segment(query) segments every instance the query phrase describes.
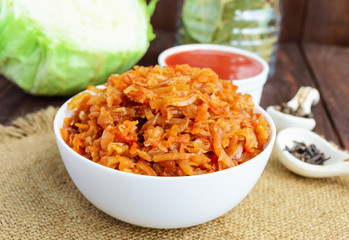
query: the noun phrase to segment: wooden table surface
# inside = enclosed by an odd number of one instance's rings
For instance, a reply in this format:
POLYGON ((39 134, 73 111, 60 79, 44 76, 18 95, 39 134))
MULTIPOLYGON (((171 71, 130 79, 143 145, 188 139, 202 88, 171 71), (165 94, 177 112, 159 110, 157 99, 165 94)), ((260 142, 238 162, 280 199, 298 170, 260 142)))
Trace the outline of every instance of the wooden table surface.
MULTIPOLYGON (((316 88, 320 91, 321 102, 312 108, 317 125, 314 131, 337 144, 343 148, 349 149, 349 48, 325 45, 320 45, 305 43, 300 44, 291 42, 292 43, 280 43, 278 51, 273 74, 269 78, 264 88, 261 104, 263 108, 290 100, 301 86, 311 86, 316 88)), ((12 83, 3 77, 0 77, 0 124, 10 124, 11 121, 18 117, 51 105, 58 106, 62 104, 68 98, 54 97, 36 97, 25 93, 12 83)), ((168 32, 157 32, 158 38, 153 41, 147 53, 138 64, 147 66, 156 64, 158 54, 163 50, 175 44, 173 38, 168 32)))

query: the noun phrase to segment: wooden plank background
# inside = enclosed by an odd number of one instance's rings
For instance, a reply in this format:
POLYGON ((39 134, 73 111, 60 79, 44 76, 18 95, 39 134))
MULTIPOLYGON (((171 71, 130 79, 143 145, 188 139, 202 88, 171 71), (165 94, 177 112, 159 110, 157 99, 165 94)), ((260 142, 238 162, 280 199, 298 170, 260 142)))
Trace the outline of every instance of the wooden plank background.
MULTIPOLYGON (((347 95, 349 86, 349 64, 348 60, 349 58, 349 47, 329 46, 321 45, 310 43, 306 43, 302 45, 305 53, 305 58, 312 70, 312 78, 314 79, 316 87, 319 91, 326 111, 330 119, 328 121, 334 128, 341 137, 343 146, 347 149, 349 149, 349 106, 348 104, 349 96, 347 95)), ((331 126, 323 126, 327 128, 331 126)))
MULTIPOLYGON (((349 0, 307 0, 306 6, 304 10, 305 18, 303 35, 301 36, 301 40, 308 42, 336 45, 349 45, 349 0)), ((291 1, 293 0, 286 0, 291 1)))

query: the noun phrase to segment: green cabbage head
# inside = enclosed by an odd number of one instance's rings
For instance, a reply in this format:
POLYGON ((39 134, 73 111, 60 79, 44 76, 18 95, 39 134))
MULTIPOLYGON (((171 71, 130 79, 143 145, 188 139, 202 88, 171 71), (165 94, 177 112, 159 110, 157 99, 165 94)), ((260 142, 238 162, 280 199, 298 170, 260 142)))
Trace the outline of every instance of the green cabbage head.
POLYGON ((145 53, 149 46, 149 42, 155 37, 150 24, 150 18, 154 10, 157 0, 151 0, 148 6, 145 0, 71 0, 67 1, 57 0, 0 0, 0 73, 28 92, 35 95, 71 95, 84 89, 88 84, 97 85, 105 82, 111 73, 121 73, 132 67, 145 53))

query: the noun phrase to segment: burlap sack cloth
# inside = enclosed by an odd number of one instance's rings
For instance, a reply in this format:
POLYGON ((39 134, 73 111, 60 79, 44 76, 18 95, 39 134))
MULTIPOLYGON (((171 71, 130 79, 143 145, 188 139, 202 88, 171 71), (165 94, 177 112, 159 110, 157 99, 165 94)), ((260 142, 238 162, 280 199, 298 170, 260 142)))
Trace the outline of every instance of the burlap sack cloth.
POLYGON ((15 127, 8 127, 0 126, 0 239, 349 239, 349 176, 337 177, 325 179, 308 179, 293 174, 284 168, 275 157, 271 158, 262 176, 252 191, 239 205, 223 216, 205 224, 189 228, 165 230, 144 228, 131 225, 113 218, 98 210, 82 196, 71 180, 64 166, 59 154, 52 129, 52 122, 56 109, 49 108, 14 122, 15 127))

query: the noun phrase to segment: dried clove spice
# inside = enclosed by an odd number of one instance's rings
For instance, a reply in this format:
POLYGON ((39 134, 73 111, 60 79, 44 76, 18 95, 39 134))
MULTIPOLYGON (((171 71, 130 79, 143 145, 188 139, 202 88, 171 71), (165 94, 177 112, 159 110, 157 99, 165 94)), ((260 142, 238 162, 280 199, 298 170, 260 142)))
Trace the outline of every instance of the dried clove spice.
POLYGON ((300 106, 295 110, 291 108, 284 102, 279 105, 276 105, 274 106, 275 110, 288 114, 300 117, 311 118, 313 118, 313 113, 305 114, 302 107, 300 106))
POLYGON ((291 148, 290 149, 287 145, 285 149, 286 150, 301 161, 317 165, 323 165, 326 160, 330 159, 330 157, 326 158, 326 156, 313 144, 307 145, 303 142, 300 142, 294 141, 295 145, 291 148))

